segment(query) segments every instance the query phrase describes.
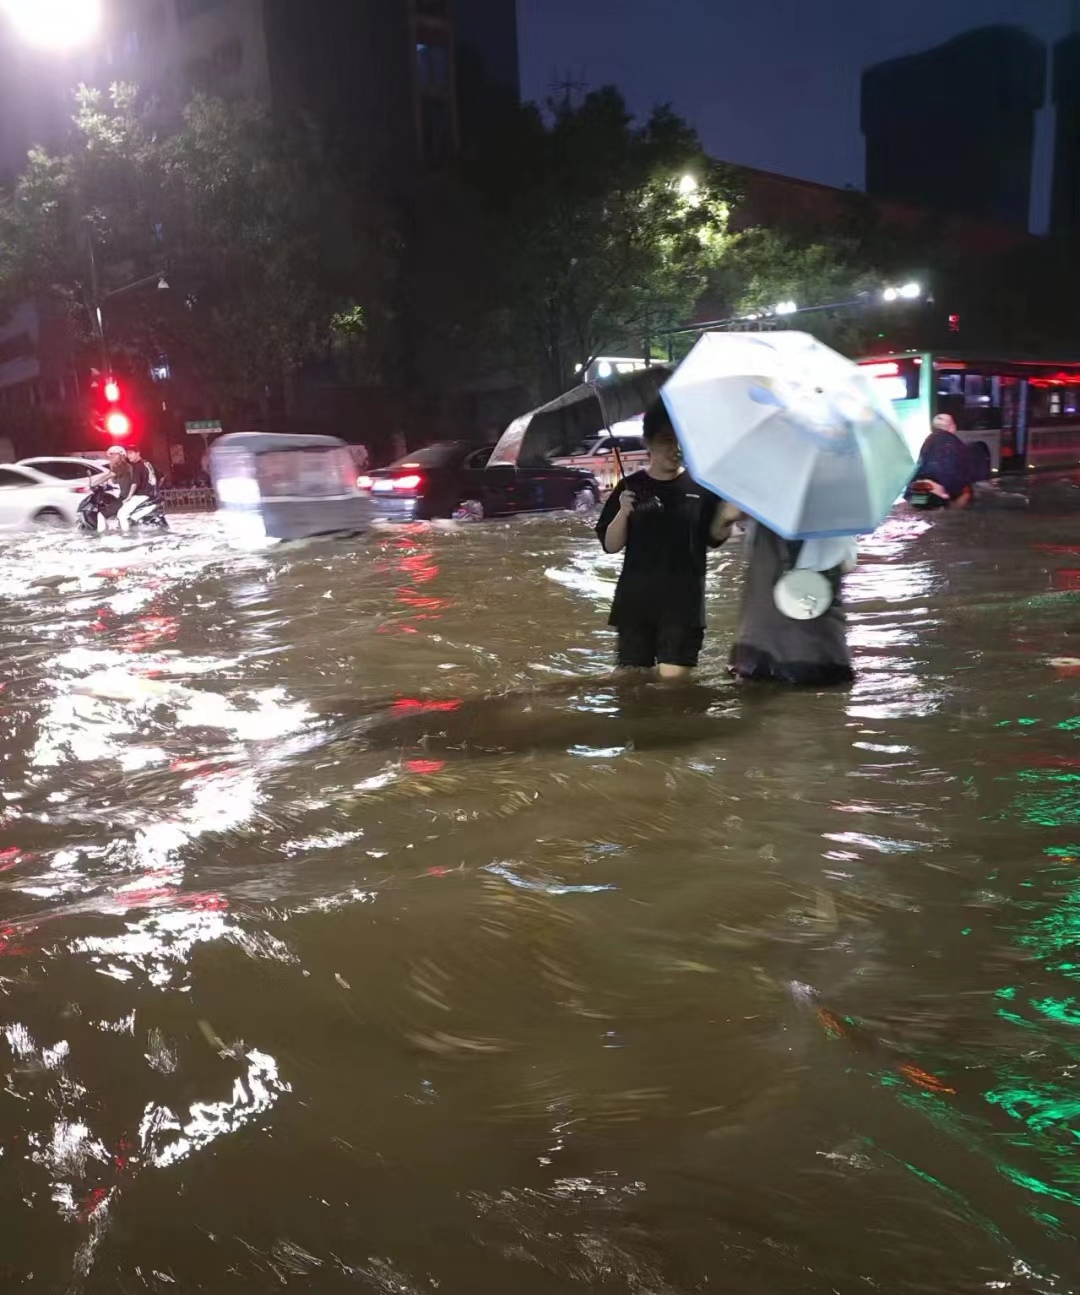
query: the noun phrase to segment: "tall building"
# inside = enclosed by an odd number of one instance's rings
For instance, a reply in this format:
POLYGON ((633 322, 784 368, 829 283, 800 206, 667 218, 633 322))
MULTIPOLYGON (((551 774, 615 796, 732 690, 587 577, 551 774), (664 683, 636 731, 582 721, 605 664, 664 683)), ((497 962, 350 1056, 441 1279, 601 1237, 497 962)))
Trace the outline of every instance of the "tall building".
POLYGON ((1053 53, 1053 77, 1052 96, 1055 107, 1054 161, 1050 221, 1051 232, 1064 234, 1080 232, 1080 30, 1057 43, 1053 53))
POLYGON ((57 144, 65 131, 73 89, 80 81, 103 86, 114 80, 133 80, 159 99, 163 112, 176 111, 197 90, 263 103, 284 121, 298 113, 322 126, 331 142, 369 164, 377 175, 401 180, 414 168, 442 163, 520 94, 516 0, 105 0, 105 28, 91 49, 64 58, 23 47, 10 26, 0 19, 0 182, 10 182, 31 143, 57 144))
POLYGON ((916 202, 948 212, 962 213, 1025 228, 1029 222, 1036 115, 1046 99, 1047 50, 1042 41, 1018 28, 999 26, 974 30, 929 51, 879 64, 865 71, 862 83, 862 128, 866 143, 866 189, 871 195, 916 202))

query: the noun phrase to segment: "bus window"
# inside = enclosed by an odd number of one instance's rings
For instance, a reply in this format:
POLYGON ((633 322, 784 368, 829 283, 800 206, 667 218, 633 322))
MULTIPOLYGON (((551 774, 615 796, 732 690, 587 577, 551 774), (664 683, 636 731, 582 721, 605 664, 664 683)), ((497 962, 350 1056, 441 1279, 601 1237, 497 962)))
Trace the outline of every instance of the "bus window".
POLYGON ((1030 405, 1029 422, 1032 427, 1052 427, 1080 421, 1080 384, 1068 385, 1063 381, 1048 379, 1031 379, 1030 384, 1030 405))
POLYGON ((976 372, 966 368, 962 370, 940 370, 937 375, 937 412, 952 414, 960 431, 999 430, 1002 424, 1001 378, 997 374, 976 372))

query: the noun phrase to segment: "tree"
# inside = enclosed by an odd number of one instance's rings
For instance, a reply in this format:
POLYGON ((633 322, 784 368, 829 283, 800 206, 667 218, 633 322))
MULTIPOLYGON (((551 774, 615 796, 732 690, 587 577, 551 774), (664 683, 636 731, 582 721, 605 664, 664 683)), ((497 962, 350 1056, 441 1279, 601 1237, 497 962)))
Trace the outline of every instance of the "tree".
POLYGON ((841 309, 797 316, 792 326, 813 333, 831 346, 852 355, 870 349, 878 331, 879 317, 871 302, 884 280, 881 270, 871 265, 856 240, 839 236, 805 240, 774 229, 757 227, 742 234, 724 267, 732 313, 738 316, 768 312, 779 302, 794 302, 803 307, 823 306, 832 303, 852 303, 865 296, 868 307, 846 305, 841 309))
POLYGON ((261 111, 196 95, 175 131, 162 131, 152 108, 131 85, 114 85, 108 94, 82 86, 77 93, 71 147, 62 157, 34 150, 8 201, 0 209, 0 293, 7 302, 32 292, 63 303, 84 341, 91 342, 93 299, 87 240, 93 243, 110 346, 146 365, 165 355, 173 372, 186 375, 200 403, 218 408, 256 403, 268 388, 332 345, 342 325, 353 334, 364 317, 358 300, 374 272, 360 231, 373 222, 357 218, 357 196, 339 185, 315 138, 280 132, 261 111), (131 292, 107 301, 118 288, 165 270, 170 292, 131 292))
MULTIPOLYGON (((441 271, 417 287, 438 337, 446 338, 450 319, 470 321, 464 331, 483 350, 490 368, 505 367, 516 373, 537 396, 554 396, 572 384, 576 369, 610 350, 639 350, 644 341, 685 320, 728 247, 727 218, 735 193, 730 171, 707 160, 693 130, 667 108, 657 108, 644 123, 635 123, 618 91, 608 88, 588 94, 578 106, 567 101, 551 106, 546 116, 531 105, 512 115, 469 170, 460 189, 457 257, 437 256, 441 271)), ((444 250, 451 241, 445 223, 432 219, 444 250)), ((427 264, 422 247, 417 261, 427 264)))

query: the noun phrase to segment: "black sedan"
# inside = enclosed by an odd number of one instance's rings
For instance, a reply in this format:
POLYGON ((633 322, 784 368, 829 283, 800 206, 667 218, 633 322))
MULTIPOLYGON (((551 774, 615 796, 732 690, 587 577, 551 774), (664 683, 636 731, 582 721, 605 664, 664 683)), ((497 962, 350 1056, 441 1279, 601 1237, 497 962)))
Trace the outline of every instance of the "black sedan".
POLYGON ((370 495, 375 516, 396 520, 443 518, 470 520, 521 513, 570 509, 584 511, 595 505, 600 499, 600 485, 589 472, 553 464, 540 467, 486 466, 494 447, 462 442, 447 442, 430 445, 385 468, 359 477, 359 488, 370 495))

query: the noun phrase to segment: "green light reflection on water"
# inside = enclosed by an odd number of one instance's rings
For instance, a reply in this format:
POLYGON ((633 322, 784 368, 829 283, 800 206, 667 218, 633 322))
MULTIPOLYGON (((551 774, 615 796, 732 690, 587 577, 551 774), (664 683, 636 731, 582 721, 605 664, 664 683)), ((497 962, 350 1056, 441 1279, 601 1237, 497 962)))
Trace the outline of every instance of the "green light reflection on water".
POLYGON ((1076 1002, 1075 998, 1062 999, 1046 998, 1039 1000, 1033 999, 1029 1000, 1032 1007, 1043 1015, 1055 1021, 1072 1026, 1080 1026, 1080 1010, 1075 1006, 1076 1002))

